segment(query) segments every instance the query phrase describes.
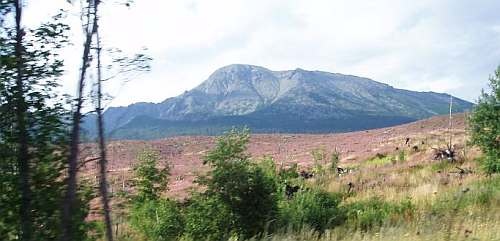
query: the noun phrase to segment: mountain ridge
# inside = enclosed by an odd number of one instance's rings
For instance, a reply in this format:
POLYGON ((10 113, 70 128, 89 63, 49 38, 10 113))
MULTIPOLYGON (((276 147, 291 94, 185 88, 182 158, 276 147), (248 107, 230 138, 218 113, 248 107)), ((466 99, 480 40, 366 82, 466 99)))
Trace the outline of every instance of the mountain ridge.
MULTIPOLYGON (((253 65, 233 64, 217 69, 206 80, 196 87, 176 97, 168 98, 159 103, 151 103, 141 102, 132 104, 126 107, 110 107, 105 112, 106 129, 120 138, 134 138, 134 136, 122 135, 133 129, 135 133, 154 129, 161 130, 170 129, 157 137, 181 134, 207 134, 207 130, 201 132, 199 128, 212 129, 215 135, 231 126, 239 126, 254 122, 253 131, 268 132, 265 124, 273 126, 272 130, 279 132, 333 132, 374 128, 403 123, 447 113, 450 95, 432 92, 419 92, 400 89, 367 78, 322 71, 309 71, 298 68, 294 70, 273 71, 263 67, 253 65), (273 124, 273 120, 286 120, 283 127, 273 124), (350 128, 340 122, 351 123, 354 128, 350 128), (171 129, 176 126, 182 131, 171 129), (370 124, 370 118, 376 124, 370 124)), ((462 112, 471 108, 472 103, 454 97, 454 112, 462 112)))

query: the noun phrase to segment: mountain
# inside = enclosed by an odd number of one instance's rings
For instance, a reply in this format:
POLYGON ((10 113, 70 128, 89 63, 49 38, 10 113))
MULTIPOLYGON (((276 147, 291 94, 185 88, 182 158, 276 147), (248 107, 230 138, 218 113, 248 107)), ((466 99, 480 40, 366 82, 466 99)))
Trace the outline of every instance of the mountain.
MULTIPOLYGON (((107 129, 113 138, 134 139, 142 139, 159 138, 173 135, 194 134, 217 134, 233 126, 248 126, 254 132, 280 132, 305 133, 338 132, 376 128, 399 124, 447 113, 449 109, 450 95, 431 92, 417 92, 394 88, 367 78, 320 71, 309 71, 301 69, 282 71, 274 71, 258 66, 236 64, 223 67, 217 70, 205 81, 195 88, 176 97, 169 98, 160 103, 138 103, 123 107, 112 107, 106 110, 104 114, 107 129)), ((454 97, 453 112, 462 112, 471 108, 474 104, 454 97)), ((95 117, 89 116, 84 124, 91 135, 95 131, 91 126, 95 117)))

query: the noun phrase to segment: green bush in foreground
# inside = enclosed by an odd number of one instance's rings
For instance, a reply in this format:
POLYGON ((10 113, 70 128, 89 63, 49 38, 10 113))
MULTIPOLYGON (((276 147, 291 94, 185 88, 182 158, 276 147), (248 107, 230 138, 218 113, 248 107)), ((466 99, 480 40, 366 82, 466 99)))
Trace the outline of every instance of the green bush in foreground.
POLYGON ((160 199, 158 200, 146 200, 142 203, 134 205, 132 208, 130 220, 131 220, 132 227, 145 236, 147 240, 157 241, 170 240, 176 240, 183 234, 184 222, 179 208, 175 202, 167 199, 160 199))
POLYGON ((334 227, 341 224, 345 221, 345 213, 339 206, 341 199, 341 195, 315 190, 311 190, 309 191, 300 191, 290 200, 283 200, 280 204, 279 225, 284 228, 291 228, 294 230, 299 230, 305 227, 311 227, 317 231, 322 232, 326 229, 334 227))
POLYGON ((230 209, 231 215, 234 219, 231 229, 243 237, 251 237, 260 233, 264 230, 268 222, 274 219, 277 212, 276 183, 274 179, 268 176, 269 173, 264 170, 260 166, 250 162, 249 156, 245 153, 247 144, 249 140, 249 134, 248 130, 244 130, 238 131, 233 129, 225 135, 218 138, 217 143, 215 148, 209 152, 205 158, 205 163, 210 164, 212 169, 207 176, 200 179, 200 183, 207 186, 206 195, 213 196, 217 196, 230 209))
POLYGON ((500 172, 500 93, 500 65, 495 72, 494 76, 490 77, 490 81, 489 85, 491 89, 491 93, 485 93, 484 90, 479 98, 477 105, 474 108, 469 120, 469 125, 471 133, 471 139, 472 143, 479 146, 485 155, 485 157, 481 163, 488 174, 500 172))
POLYGON ((185 212, 185 237, 191 240, 205 240, 209 241, 216 240, 224 240, 228 239, 230 232, 230 228, 234 219, 231 215, 231 211, 227 205, 217 196, 212 196, 198 195, 190 200, 190 203, 185 212))
POLYGON ((348 225, 360 229, 364 231, 381 226, 383 224, 388 221, 396 221, 405 219, 410 217, 413 215, 415 208, 410 200, 404 200, 399 203, 390 203, 373 197, 372 199, 356 202, 345 206, 347 213, 348 225))

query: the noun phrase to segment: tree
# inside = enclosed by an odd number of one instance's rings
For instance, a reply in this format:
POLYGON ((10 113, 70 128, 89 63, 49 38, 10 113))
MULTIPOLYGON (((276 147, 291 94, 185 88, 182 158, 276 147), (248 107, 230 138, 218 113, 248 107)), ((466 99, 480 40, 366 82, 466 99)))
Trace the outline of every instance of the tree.
POLYGON ((149 200, 145 200, 141 203, 137 203, 132 207, 131 214, 131 223, 132 227, 145 236, 146 240, 158 241, 169 240, 178 240, 181 235, 182 235, 184 227, 184 221, 179 208, 173 200, 161 199, 149 200))
POLYGON ((31 204, 30 171, 28 148, 28 133, 26 124, 27 104, 25 98, 24 87, 25 83, 24 74, 24 63, 23 59, 24 55, 23 39, 24 31, 21 26, 22 8, 22 3, 18 0, 14 1, 15 13, 15 27, 16 37, 15 45, 16 79, 13 93, 16 116, 15 121, 17 131, 18 145, 18 161, 21 196, 20 216, 21 218, 21 240, 31 240, 32 226, 31 211, 31 204))
POLYGON ((156 152, 150 150, 146 150, 138 155, 138 163, 134 168, 135 178, 134 183, 138 193, 132 198, 132 207, 130 215, 131 226, 149 240, 175 240, 182 234, 184 225, 180 211, 175 202, 170 200, 161 198, 161 193, 167 189, 169 170, 169 166, 167 165, 161 169, 157 168, 159 156, 156 152))
POLYGON ((210 241, 227 240, 229 237, 232 220, 235 220, 231 216, 231 211, 227 205, 217 196, 209 196, 201 194, 202 195, 196 195, 189 200, 189 205, 185 212, 185 236, 193 240, 205 240, 210 241))
POLYGON ((245 129, 240 131, 233 129, 224 135, 218 138, 216 147, 206 155, 204 162, 212 166, 212 170, 208 173, 208 177, 204 177, 200 179, 200 183, 207 185, 207 195, 212 196, 218 196, 229 208, 234 219, 231 224, 231 228, 243 237, 248 238, 260 233, 264 230, 268 222, 274 218, 277 212, 276 183, 274 179, 269 177, 262 168, 255 164, 250 162, 249 156, 245 153, 247 144, 250 136, 249 131, 245 129))
POLYGON ((135 198, 137 202, 141 202, 145 200, 156 200, 160 198, 160 194, 167 189, 168 185, 168 177, 170 174, 170 168, 168 164, 161 169, 157 168, 159 157, 157 152, 150 150, 145 150, 139 154, 138 159, 138 163, 134 167, 134 171, 135 175, 134 184, 138 192, 135 198))
MULTIPOLYGON (((0 161, 0 211, 0 240, 55 240, 60 234, 60 214, 59 209, 64 194, 64 157, 68 149, 66 117, 68 113, 63 107, 64 99, 53 91, 62 72, 63 62, 58 55, 58 51, 68 42, 66 32, 70 27, 62 23, 63 15, 58 13, 51 21, 34 28, 22 27, 22 6, 20 1, 6 1, 0 1, 0 161)), ((78 229, 73 240, 80 240, 86 234, 82 224, 87 212, 87 206, 82 204, 75 209, 74 221, 78 229)), ((77 196, 76 201, 81 202, 81 196, 77 196)))
POLYGON ((487 93, 483 90, 477 104, 474 108, 470 117, 469 124, 471 135, 471 139, 472 143, 479 146, 485 155, 484 158, 483 165, 485 170, 488 174, 500 172, 500 66, 499 66, 489 80, 490 81, 489 86, 491 88, 491 92, 487 93))
POLYGON ((93 37, 97 30, 97 22, 98 6, 101 0, 89 0, 86 13, 87 24, 84 26, 85 38, 82 61, 78 83, 78 93, 76 99, 75 109, 72 116, 72 123, 70 141, 70 148, 67 161, 68 167, 67 189, 65 199, 63 203, 61 224, 63 233, 60 240, 67 241, 71 241, 75 238, 73 236, 76 231, 73 220, 78 186, 77 185, 77 179, 80 132, 80 125, 82 117, 82 111, 84 96, 83 90, 84 90, 86 75, 90 60, 90 53, 93 37))
POLYGON ((97 16, 95 20, 97 25, 96 32, 96 40, 97 44, 96 48, 97 62, 97 100, 96 111, 97 115, 98 137, 100 157, 99 162, 99 170, 100 175, 99 190, 103 207, 105 223, 106 237, 108 241, 112 241, 113 239, 112 224, 110 210, 108 193, 107 186, 108 182, 107 181, 106 166, 107 168, 106 147, 104 129, 103 110, 102 103, 103 97, 102 88, 102 84, 101 55, 101 41, 99 35, 99 28, 97 23, 98 19, 97 16))

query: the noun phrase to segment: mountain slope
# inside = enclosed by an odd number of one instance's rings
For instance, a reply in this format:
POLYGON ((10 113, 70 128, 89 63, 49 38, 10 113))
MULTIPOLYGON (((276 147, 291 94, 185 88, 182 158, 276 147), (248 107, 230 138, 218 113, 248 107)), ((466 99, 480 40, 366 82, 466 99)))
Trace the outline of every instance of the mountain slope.
MULTIPOLYGON (((450 95, 430 92, 419 92, 397 89, 385 84, 361 77, 317 71, 308 71, 300 69, 284 71, 272 71, 262 67, 249 65, 229 65, 217 70, 205 81, 197 87, 176 97, 169 98, 160 103, 138 103, 125 107, 113 107, 108 109, 104 115, 108 130, 112 132, 114 138, 157 138, 171 135, 188 134, 216 134, 232 126, 248 125, 254 132, 333 132, 357 130, 381 127, 403 123, 440 114, 445 114, 448 110, 450 95)), ((473 107, 470 102, 454 98, 454 112, 461 112, 473 107)))

